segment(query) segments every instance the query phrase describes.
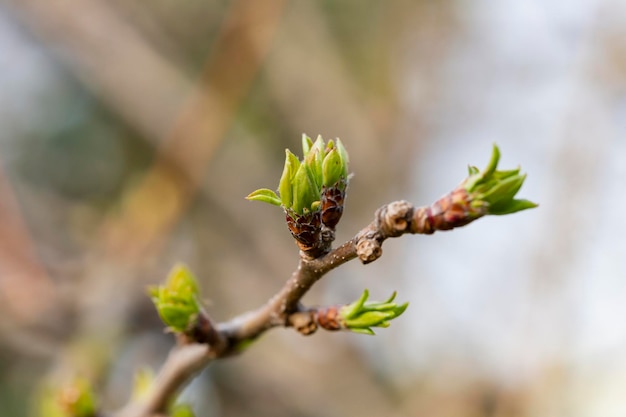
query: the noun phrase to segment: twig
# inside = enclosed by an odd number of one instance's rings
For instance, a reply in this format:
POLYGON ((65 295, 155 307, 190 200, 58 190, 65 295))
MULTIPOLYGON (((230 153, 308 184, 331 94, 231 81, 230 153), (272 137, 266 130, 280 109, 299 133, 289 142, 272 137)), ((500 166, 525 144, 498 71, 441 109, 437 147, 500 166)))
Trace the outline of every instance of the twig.
POLYGON ((153 384, 152 389, 142 401, 130 404, 115 415, 115 417, 144 417, 165 411, 166 406, 179 390, 199 371, 213 360, 240 353, 244 347, 263 333, 274 327, 293 327, 303 334, 310 334, 318 328, 312 311, 302 307, 300 301, 312 286, 327 273, 341 265, 358 257, 365 264, 372 262, 382 256, 382 244, 387 238, 400 236, 406 233, 431 233, 438 229, 432 207, 439 207, 444 197, 430 207, 416 208, 410 203, 405 201, 398 201, 387 204, 376 211, 374 220, 351 239, 322 257, 315 259, 309 259, 302 254, 298 266, 281 290, 264 305, 258 309, 238 316, 226 322, 211 326, 209 322, 204 322, 211 332, 217 330, 225 342, 212 345, 193 343, 180 345, 171 352, 153 384))
POLYGON ((149 393, 140 401, 131 403, 114 415, 117 417, 130 417, 149 416, 164 412, 169 402, 180 389, 199 371, 207 365, 213 358, 211 351, 211 347, 205 344, 200 344, 196 343, 192 344, 179 346, 172 350, 153 384, 149 393))

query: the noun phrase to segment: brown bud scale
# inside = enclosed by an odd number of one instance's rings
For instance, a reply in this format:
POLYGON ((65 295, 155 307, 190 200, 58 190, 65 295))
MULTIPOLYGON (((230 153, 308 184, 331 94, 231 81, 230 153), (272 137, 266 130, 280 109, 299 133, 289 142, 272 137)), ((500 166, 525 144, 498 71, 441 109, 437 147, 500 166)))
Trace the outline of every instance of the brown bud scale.
POLYGON ((318 247, 321 239, 321 212, 319 211, 299 215, 291 211, 285 211, 286 215, 286 222, 291 233, 301 250, 305 251, 309 251, 314 248, 318 247))
POLYGON ((335 228, 342 216, 345 196, 345 191, 348 183, 344 180, 340 180, 334 185, 330 187, 323 187, 322 193, 321 204, 322 222, 327 228, 335 229, 335 228))
POLYGON ((319 326, 327 330, 331 331, 335 331, 340 330, 344 327, 339 312, 340 306, 331 306, 329 307, 319 308, 316 312, 316 318, 319 326))
POLYGON ((442 231, 464 226, 485 214, 483 210, 471 206, 472 199, 470 194, 464 188, 460 187, 439 199, 429 207, 422 207, 415 210, 411 232, 421 234, 431 234, 438 230, 442 231))

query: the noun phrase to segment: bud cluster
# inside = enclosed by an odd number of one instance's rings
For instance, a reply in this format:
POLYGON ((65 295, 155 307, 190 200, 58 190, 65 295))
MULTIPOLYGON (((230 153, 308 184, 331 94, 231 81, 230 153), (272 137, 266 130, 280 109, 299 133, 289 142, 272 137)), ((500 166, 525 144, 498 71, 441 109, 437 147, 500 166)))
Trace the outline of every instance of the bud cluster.
POLYGON ((309 136, 303 135, 302 141, 303 153, 303 160, 301 160, 287 148, 284 167, 278 188, 278 195, 270 189, 258 189, 246 197, 250 200, 261 201, 282 207, 285 211, 287 225, 300 248, 305 252, 314 252, 320 248, 322 227, 334 230, 342 215, 346 188, 348 183, 348 153, 339 138, 336 142, 329 140, 326 144, 320 135, 314 143, 309 136))

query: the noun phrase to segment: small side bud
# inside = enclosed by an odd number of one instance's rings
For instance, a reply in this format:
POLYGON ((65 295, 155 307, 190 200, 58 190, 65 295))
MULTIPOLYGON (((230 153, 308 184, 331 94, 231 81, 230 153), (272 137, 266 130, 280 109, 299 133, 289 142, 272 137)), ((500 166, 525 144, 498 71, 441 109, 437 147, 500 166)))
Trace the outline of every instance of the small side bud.
POLYGON ((475 166, 468 166, 469 176, 458 186, 452 191, 439 199, 429 207, 422 207, 415 210, 411 227, 411 233, 428 234, 464 226, 477 219, 486 215, 500 215, 509 214, 536 207, 535 203, 522 199, 514 199, 526 179, 526 174, 520 174, 520 168, 509 170, 497 170, 500 154, 498 147, 494 144, 490 160, 485 169, 481 171, 475 166))
POLYGON ((400 305, 393 302, 397 293, 394 292, 389 299, 382 302, 368 301, 369 296, 369 292, 366 288, 359 300, 346 306, 342 307, 339 311, 340 322, 342 322, 344 327, 354 332, 373 335, 372 327, 389 327, 390 321, 401 315, 408 306, 408 302, 400 305))
POLYGON ((37 404, 36 415, 40 417, 96 417, 97 401, 91 385, 85 378, 76 378, 68 384, 58 387, 47 386, 42 388, 37 397, 37 404))
POLYGON ((520 169, 506 170, 496 170, 500 159, 500 152, 498 147, 494 143, 491 157, 489 162, 484 170, 480 172, 474 167, 470 167, 469 176, 461 185, 467 192, 472 207, 484 207, 485 214, 499 215, 515 213, 515 212, 536 207, 538 205, 527 200, 517 199, 514 198, 522 186, 526 178, 526 174, 520 174, 520 169))
POLYGON ((174 332, 182 333, 190 329, 194 323, 200 310, 200 305, 198 299, 199 292, 196 278, 193 275, 184 265, 176 265, 170 273, 167 280, 166 285, 153 287, 149 288, 150 295, 159 315, 165 324, 174 332))

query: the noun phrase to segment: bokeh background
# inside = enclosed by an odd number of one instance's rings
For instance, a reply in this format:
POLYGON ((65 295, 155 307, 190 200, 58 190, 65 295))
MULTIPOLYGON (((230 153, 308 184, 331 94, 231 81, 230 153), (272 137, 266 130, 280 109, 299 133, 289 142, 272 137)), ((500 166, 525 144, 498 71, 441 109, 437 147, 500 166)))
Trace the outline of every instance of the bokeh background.
POLYGON ((462 180, 468 163, 485 165, 493 142, 502 148, 504 168, 520 164, 529 175, 521 194, 541 204, 539 209, 501 218, 487 218, 455 232, 386 241, 384 257, 365 267, 355 261, 329 274, 305 299, 310 304, 344 303, 356 299, 365 286, 380 300, 396 289, 411 305, 405 315, 375 337, 320 332, 305 338, 291 330, 272 330, 244 355, 211 365, 183 394, 201 416, 258 416, 607 417, 626 416, 626 229, 624 187, 626 183, 626 2, 620 0, 330 1, 249 1, 1 0, 0 5, 0 416, 36 416, 37 390, 81 374, 95 382, 107 410, 126 402, 134 371, 145 366, 157 369, 172 345, 144 292, 147 285, 161 282, 175 262, 186 262, 200 278, 210 314, 221 321, 262 304, 279 288, 297 263, 297 251, 276 208, 243 200, 252 189, 277 186, 285 146, 298 151, 301 133, 341 138, 350 152, 354 175, 338 236, 344 241, 369 222, 377 206, 400 198, 426 205, 462 180))

